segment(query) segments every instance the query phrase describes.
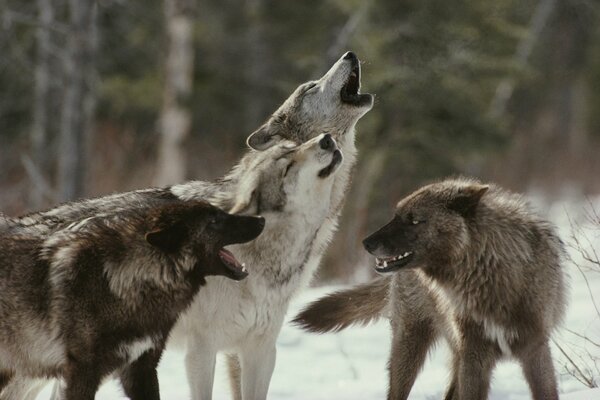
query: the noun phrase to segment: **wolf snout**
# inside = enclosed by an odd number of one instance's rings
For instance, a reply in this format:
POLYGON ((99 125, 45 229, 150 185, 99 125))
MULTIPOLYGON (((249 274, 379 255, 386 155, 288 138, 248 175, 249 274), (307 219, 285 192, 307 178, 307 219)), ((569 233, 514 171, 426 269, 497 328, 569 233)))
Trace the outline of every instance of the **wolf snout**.
POLYGON ((327 134, 320 140, 319 144, 321 149, 325 150, 332 151, 335 149, 335 143, 331 135, 327 134))
POLYGON ((352 51, 348 51, 343 57, 344 60, 358 60, 358 59, 357 55, 353 52, 352 51))
POLYGON ((244 243, 253 240, 261 234, 265 226, 265 219, 260 216, 235 216, 235 221, 230 227, 233 232, 235 232, 232 236, 230 242, 235 243, 244 243))
POLYGON ((364 239, 362 243, 363 243, 363 247, 364 247, 366 251, 372 254, 376 251, 379 246, 379 245, 376 241, 372 240, 369 236, 369 238, 364 239))

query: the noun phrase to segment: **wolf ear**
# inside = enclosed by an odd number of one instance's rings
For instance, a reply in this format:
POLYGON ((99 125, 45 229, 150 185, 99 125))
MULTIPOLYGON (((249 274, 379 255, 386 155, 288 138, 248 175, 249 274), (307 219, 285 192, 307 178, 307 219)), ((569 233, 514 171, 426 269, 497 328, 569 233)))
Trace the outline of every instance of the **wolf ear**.
POLYGON ((448 208, 455 211, 464 216, 472 215, 475 211, 483 195, 488 191, 489 187, 488 185, 472 184, 467 186, 460 188, 450 201, 448 208))
POLYGON ((163 252, 172 254, 178 251, 187 237, 187 232, 183 222, 178 221, 162 227, 153 229, 145 234, 145 240, 151 245, 163 251, 163 252))
POLYGON ((257 215, 260 211, 258 206, 259 200, 259 188, 260 174, 256 173, 249 174, 239 183, 235 193, 235 197, 233 199, 233 206, 228 212, 232 214, 257 215))
POLYGON ((277 131, 271 122, 267 122, 254 132, 247 138, 247 144, 250 148, 261 151, 269 148, 276 144, 283 139, 277 132, 277 131))
POLYGON ((254 215, 259 213, 258 206, 257 208, 258 200, 257 202, 258 197, 257 190, 255 189, 244 194, 246 195, 236 197, 234 206, 229 210, 229 214, 246 215, 254 215))

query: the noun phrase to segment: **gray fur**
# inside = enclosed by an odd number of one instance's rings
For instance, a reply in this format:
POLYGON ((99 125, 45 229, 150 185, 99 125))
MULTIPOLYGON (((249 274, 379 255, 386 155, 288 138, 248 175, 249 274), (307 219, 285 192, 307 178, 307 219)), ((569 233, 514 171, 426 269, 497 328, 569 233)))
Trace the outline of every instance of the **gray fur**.
MULTIPOLYGON (((395 273, 387 280, 390 286, 389 311, 393 334, 390 361, 390 382, 388 399, 406 399, 428 351, 439 337, 445 338, 453 349, 452 379, 446 395, 447 400, 486 399, 494 366, 501 358, 514 358, 521 364, 535 400, 558 399, 555 375, 548 342, 553 331, 560 323, 564 315, 566 304, 565 272, 563 268, 564 246, 552 225, 538 216, 522 197, 493 185, 483 185, 473 179, 451 179, 423 187, 399 202, 394 219, 364 241, 365 248, 378 257, 376 270, 395 273)), ((358 315, 347 306, 347 299, 367 290, 369 285, 328 296, 325 300, 337 320, 323 325, 314 312, 323 306, 317 301, 297 317, 296 321, 309 330, 320 332, 375 318, 381 315, 386 298, 380 295, 381 279, 370 284, 376 294, 367 302, 380 303, 360 306, 366 315, 358 315)))

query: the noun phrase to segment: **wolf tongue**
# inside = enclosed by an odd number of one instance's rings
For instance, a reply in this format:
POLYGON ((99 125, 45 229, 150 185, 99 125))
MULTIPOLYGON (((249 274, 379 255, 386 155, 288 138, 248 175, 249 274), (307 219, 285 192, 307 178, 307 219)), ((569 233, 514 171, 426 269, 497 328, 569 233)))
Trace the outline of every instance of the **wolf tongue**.
POLYGON ((239 263, 233 254, 229 251, 223 248, 219 250, 219 255, 223 261, 227 262, 229 264, 238 268, 242 268, 241 264, 239 263))

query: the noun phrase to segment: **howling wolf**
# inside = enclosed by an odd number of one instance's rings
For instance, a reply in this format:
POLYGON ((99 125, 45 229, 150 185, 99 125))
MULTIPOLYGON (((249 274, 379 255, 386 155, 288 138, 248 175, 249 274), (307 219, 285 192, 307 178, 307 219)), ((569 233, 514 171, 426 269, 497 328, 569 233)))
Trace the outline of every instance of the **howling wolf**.
POLYGON ((558 399, 555 375, 548 342, 551 334, 563 317, 566 304, 564 269, 562 265, 564 246, 551 225, 536 215, 521 197, 493 185, 485 185, 470 179, 451 179, 423 187, 399 202, 393 220, 363 241, 366 250, 376 256, 376 271, 394 276, 377 279, 370 283, 328 295, 310 305, 295 318, 295 323, 312 332, 338 331, 356 323, 366 323, 389 312, 393 335, 389 367, 389 399, 406 399, 428 351, 440 336, 446 338, 453 352, 452 379, 445 400, 482 400, 487 398, 492 370, 500 358, 514 358, 520 362, 535 400, 558 399))
POLYGON ((44 212, 30 214, 19 219, 20 226, 40 232, 49 232, 72 221, 167 193, 186 200, 204 198, 218 207, 237 213, 263 215, 268 222, 262 237, 273 239, 269 246, 246 259, 240 252, 239 258, 248 264, 251 274, 242 286, 224 283, 229 289, 210 294, 216 300, 213 308, 191 307, 175 328, 177 341, 187 346, 186 367, 194 400, 211 398, 216 353, 222 351, 230 353, 229 363, 233 392, 238 399, 262 399, 266 397, 275 361, 275 342, 291 297, 310 280, 334 232, 356 158, 355 127, 357 121, 373 106, 373 95, 360 93, 360 65, 356 54, 348 52, 338 60, 322 78, 300 85, 267 122, 248 138, 248 145, 252 148, 225 177, 214 182, 190 182, 161 189, 148 189, 66 204, 44 212), (224 293, 229 293, 232 302, 240 302, 247 311, 230 317, 225 306, 218 303, 224 293), (227 335, 218 330, 199 335, 207 321, 211 321, 223 311, 221 322, 227 335), (317 168, 315 175, 298 173, 306 168, 317 168), (304 161, 303 157, 296 154, 314 154, 317 159, 304 161), (268 233, 271 226, 279 226, 271 237, 268 233), (329 160, 330 164, 321 169, 321 162, 329 160), (232 324, 240 329, 229 330, 232 324), (291 148, 302 143, 299 149, 291 148))
POLYGON ((249 241, 261 234, 265 221, 259 217, 230 215, 205 202, 174 200, 156 200, 103 216, 91 217, 78 221, 43 238, 26 232, 22 234, 0 233, 0 395, 4 399, 15 395, 2 390, 14 374, 24 377, 62 377, 66 383, 64 397, 68 400, 92 400, 102 379, 113 372, 117 372, 126 394, 133 399, 159 399, 156 367, 169 334, 179 315, 191 302, 208 275, 222 275, 238 281, 248 276, 246 270, 224 246, 249 241))

